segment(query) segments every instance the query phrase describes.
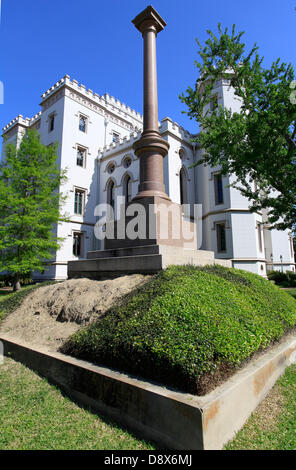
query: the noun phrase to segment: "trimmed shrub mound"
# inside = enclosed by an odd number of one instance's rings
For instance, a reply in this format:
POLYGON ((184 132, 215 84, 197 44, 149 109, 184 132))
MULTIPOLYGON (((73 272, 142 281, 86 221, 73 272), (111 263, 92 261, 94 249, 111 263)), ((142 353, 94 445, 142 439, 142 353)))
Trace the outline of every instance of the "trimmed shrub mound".
POLYGON ((187 266, 172 266, 156 275, 133 295, 127 296, 120 305, 109 310, 104 318, 74 334, 60 350, 68 354, 129 373, 194 394, 204 394, 214 387, 254 354, 268 347, 296 325, 296 301, 272 283, 259 276, 244 271, 216 266, 199 267, 187 266))

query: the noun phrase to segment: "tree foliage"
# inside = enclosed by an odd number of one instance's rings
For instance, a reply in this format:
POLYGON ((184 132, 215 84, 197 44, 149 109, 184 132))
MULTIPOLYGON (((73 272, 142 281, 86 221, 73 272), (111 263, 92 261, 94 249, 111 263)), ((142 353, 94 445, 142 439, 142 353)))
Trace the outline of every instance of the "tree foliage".
POLYGON ((295 165, 296 153, 296 86, 292 64, 282 63, 279 58, 268 68, 263 67, 263 58, 259 56, 257 44, 248 53, 242 40, 243 32, 236 33, 234 25, 230 33, 219 24, 217 37, 208 29, 208 38, 203 47, 197 39, 201 61, 194 62, 200 72, 194 88, 188 87, 185 94, 180 95, 181 100, 187 105, 189 117, 199 122, 201 131, 197 140, 205 152, 200 162, 212 166, 221 165, 223 174, 234 174, 237 178, 233 184, 249 199, 251 211, 267 209, 269 222, 278 229, 295 228, 296 218, 296 169, 295 165), (241 105, 239 112, 231 109, 222 107, 214 98, 215 83, 223 79, 223 85, 233 89, 235 97, 241 105), (204 110, 209 108, 209 103, 214 103, 209 111, 204 110))
POLYGON ((5 156, 0 165, 0 270, 13 275, 15 289, 19 289, 19 280, 36 270, 43 272, 47 261, 51 259, 53 254, 59 247, 63 240, 57 236, 54 226, 59 220, 66 220, 59 214, 64 198, 59 191, 60 186, 66 178, 65 172, 59 169, 56 162, 57 156, 57 144, 47 147, 41 143, 39 134, 34 130, 28 130, 24 136, 19 146, 10 143, 5 144, 5 156))

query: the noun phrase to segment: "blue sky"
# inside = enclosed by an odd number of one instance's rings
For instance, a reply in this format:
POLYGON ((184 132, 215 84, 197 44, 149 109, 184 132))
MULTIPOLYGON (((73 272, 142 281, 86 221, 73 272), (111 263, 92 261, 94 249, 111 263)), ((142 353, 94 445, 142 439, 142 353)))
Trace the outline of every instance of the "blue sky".
MULTIPOLYGON (((0 65, 0 79, 4 85, 4 104, 0 105, 0 129, 19 114, 30 117, 39 112, 40 95, 67 73, 99 94, 109 93, 136 110, 142 113, 142 37, 131 23, 132 19, 150 3, 146 0, 2 0, 2 15, 0 27, 1 60, 0 65)), ((159 119, 169 116, 192 132, 196 132, 198 126, 181 112, 186 109, 178 98, 179 94, 195 82, 197 70, 193 63, 197 56, 196 36, 204 42, 207 28, 216 31, 218 22, 224 27, 236 24, 237 30, 246 32, 244 39, 249 48, 257 41, 260 54, 265 56, 265 63, 269 64, 278 57, 287 62, 296 63, 295 33, 296 21, 296 0, 208 0, 204 2, 193 0, 153 0, 152 4, 167 22, 167 27, 157 38, 158 65, 159 119)))

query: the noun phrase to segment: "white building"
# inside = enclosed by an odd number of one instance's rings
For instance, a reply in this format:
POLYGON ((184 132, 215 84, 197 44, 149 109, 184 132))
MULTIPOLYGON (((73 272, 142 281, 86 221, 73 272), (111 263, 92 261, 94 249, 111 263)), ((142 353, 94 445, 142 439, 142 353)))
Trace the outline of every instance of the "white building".
MULTIPOLYGON (((66 75, 42 95, 41 111, 31 119, 18 116, 3 129, 3 134, 9 141, 19 142, 26 128, 37 128, 45 145, 58 142, 59 165, 67 170, 68 180, 60 190, 68 196, 64 210, 70 217, 70 222, 61 224, 54 228, 58 236, 65 239, 63 246, 56 254, 50 268, 42 275, 35 276, 44 279, 63 279, 67 277, 67 261, 86 257, 87 251, 103 248, 103 242, 99 242, 94 235, 95 218, 94 213, 95 206, 102 202, 115 202, 119 195, 128 201, 138 193, 139 162, 132 150, 133 143, 141 136, 142 116, 108 94, 100 96, 66 75)), ((203 236, 201 249, 215 251, 215 258, 230 259, 234 267, 248 270, 265 276, 270 269, 295 270, 293 246, 290 232, 270 231, 265 227, 262 213, 251 213, 247 199, 242 196, 239 191, 229 186, 233 176, 222 177, 217 168, 201 166, 190 167, 201 158, 201 149, 191 142, 192 135, 169 118, 164 118, 160 125, 160 133, 170 144, 169 152, 164 161, 164 176, 166 191, 174 203, 202 204, 203 220, 203 236)), ((220 103, 235 110, 239 109, 239 104, 225 81, 221 80, 217 85, 216 93, 220 103)))

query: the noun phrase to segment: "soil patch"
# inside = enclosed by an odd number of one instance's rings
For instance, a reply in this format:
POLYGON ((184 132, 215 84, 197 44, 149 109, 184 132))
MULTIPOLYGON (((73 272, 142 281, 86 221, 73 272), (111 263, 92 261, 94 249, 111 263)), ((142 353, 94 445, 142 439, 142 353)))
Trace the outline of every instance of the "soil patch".
POLYGON ((36 289, 25 298, 21 306, 6 318, 0 326, 0 333, 5 334, 8 339, 23 341, 33 346, 55 352, 64 342, 67 338, 84 325, 90 324, 102 316, 113 305, 122 301, 125 296, 149 280, 152 276, 136 275, 121 276, 113 279, 96 281, 83 278, 69 280, 36 289))

